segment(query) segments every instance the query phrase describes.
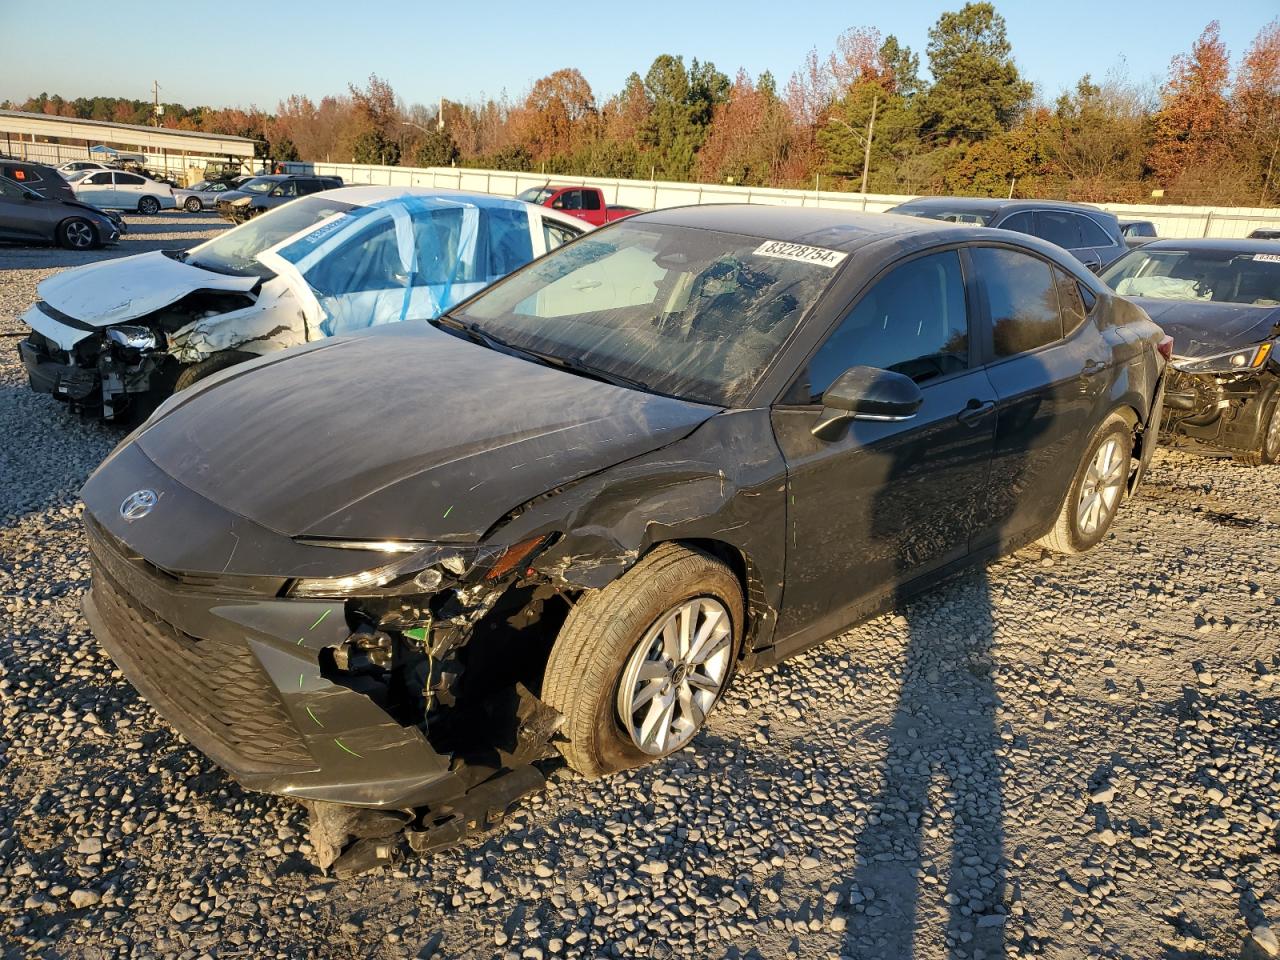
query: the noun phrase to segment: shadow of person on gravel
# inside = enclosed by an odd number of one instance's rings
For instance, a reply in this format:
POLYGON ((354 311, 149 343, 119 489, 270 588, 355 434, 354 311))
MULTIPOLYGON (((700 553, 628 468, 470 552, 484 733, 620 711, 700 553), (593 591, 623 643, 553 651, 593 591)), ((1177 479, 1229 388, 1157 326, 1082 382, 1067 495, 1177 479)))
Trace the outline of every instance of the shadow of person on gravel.
POLYGON ((1047 515, 1058 511, 1063 501, 1047 502, 1047 491, 1062 490, 1064 476, 1074 477, 1097 425, 1092 385, 1071 372, 1072 357, 1041 360, 1047 354, 1021 353, 984 369, 975 367, 930 389, 944 389, 967 411, 993 388, 1000 398, 986 417, 925 416, 884 451, 892 458, 872 514, 872 541, 896 574, 893 606, 907 630, 897 702, 883 738, 882 782, 859 838, 842 956, 880 960, 939 957, 995 960, 1004 956, 1006 876, 1002 776, 993 657, 996 619, 987 562, 1044 534, 1047 515))

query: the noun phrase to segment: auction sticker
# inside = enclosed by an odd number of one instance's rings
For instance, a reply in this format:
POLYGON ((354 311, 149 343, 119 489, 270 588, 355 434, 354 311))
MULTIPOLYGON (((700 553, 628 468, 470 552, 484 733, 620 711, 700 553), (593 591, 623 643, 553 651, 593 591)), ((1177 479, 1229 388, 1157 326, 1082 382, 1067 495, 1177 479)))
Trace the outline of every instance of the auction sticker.
POLYGON ((754 255, 790 260, 818 265, 831 269, 835 268, 847 257, 847 253, 795 243, 772 240, 763 243, 754 251, 754 255))
POLYGON ((1253 255, 1253 259, 1256 263, 1257 261, 1275 263, 1280 263, 1280 255, 1267 253, 1262 253, 1253 255))

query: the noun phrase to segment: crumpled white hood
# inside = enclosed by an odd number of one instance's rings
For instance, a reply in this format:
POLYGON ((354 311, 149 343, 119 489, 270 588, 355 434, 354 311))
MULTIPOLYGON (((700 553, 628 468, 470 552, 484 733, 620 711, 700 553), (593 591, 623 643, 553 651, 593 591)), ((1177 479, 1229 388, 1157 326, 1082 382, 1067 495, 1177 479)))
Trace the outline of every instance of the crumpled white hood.
POLYGON ((172 259, 157 250, 147 253, 115 260, 106 260, 62 272, 38 284, 38 293, 45 302, 56 310, 91 326, 104 327, 141 317, 167 306, 198 290, 248 292, 260 281, 256 276, 242 277, 216 273, 172 259))

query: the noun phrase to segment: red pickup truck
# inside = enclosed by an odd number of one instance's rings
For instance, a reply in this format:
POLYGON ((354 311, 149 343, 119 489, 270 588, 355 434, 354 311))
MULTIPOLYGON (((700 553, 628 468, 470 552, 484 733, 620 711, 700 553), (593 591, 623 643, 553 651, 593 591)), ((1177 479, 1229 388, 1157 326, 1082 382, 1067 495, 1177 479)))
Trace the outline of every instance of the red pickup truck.
POLYGON ((558 187, 547 185, 528 189, 518 194, 516 199, 559 210, 583 220, 595 226, 599 226, 641 212, 636 208, 605 204, 603 193, 599 188, 583 187, 558 187))

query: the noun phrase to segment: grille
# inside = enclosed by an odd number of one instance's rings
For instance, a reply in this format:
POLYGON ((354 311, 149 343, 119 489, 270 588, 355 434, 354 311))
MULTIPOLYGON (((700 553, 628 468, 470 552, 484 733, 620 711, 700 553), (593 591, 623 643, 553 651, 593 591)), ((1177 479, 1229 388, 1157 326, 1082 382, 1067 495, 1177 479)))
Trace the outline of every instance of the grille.
POLYGON ((134 606, 95 558, 93 569, 93 597, 115 655, 122 669, 175 728, 222 765, 247 774, 310 768, 316 766, 292 724, 276 692, 246 644, 194 638, 134 606))

